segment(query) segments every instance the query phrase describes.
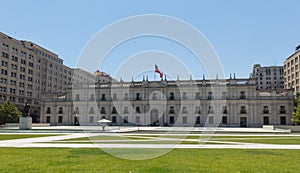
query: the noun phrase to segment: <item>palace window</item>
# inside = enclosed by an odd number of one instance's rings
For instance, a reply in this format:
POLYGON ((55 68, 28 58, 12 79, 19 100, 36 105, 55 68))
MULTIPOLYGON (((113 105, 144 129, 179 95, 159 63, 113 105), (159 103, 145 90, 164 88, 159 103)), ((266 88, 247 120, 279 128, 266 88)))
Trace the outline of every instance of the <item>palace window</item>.
POLYGON ((183 92, 182 97, 183 100, 187 100, 187 93, 185 92, 183 92))
POLYGON ((212 92, 209 92, 208 94, 208 98, 206 99, 210 100, 213 99, 213 95, 212 92))
POLYGON ((183 116, 182 118, 182 122, 183 124, 187 124, 187 116, 183 116))
POLYGON ((245 106, 241 106, 240 113, 241 114, 246 114, 247 113, 246 108, 245 106))
POLYGON ((222 124, 225 125, 226 125, 228 120, 227 121, 227 116, 222 116, 222 124))
POLYGON ((105 108, 106 107, 101 107, 100 112, 101 114, 105 114, 106 113, 105 108))
POLYGON ((187 108, 188 107, 183 107, 182 112, 183 114, 187 114, 188 113, 187 108))
POLYGON ((195 97, 198 101, 200 98, 200 92, 197 92, 195 97))
POLYGON ((170 94, 169 100, 174 100, 175 99, 174 94, 172 91, 170 94))
POLYGON ((170 116, 169 118, 169 122, 170 124, 174 124, 175 120, 174 116, 170 116))
POLYGON ((201 114, 200 106, 196 106, 195 110, 195 114, 201 114))
POLYGON ((170 106, 169 111, 170 114, 174 114, 175 112, 174 106, 170 106))
POLYGON ((58 116, 58 123, 62 123, 63 121, 63 116, 58 116))
POLYGON ((129 107, 124 107, 124 111, 123 112, 124 114, 128 114, 129 113, 128 108, 129 107))
POLYGON ((89 113, 92 114, 96 113, 94 112, 94 108, 92 107, 90 107, 89 113))
POLYGON ((196 119, 196 124, 200 124, 201 123, 200 118, 200 116, 197 116, 196 119))
POLYGON ((264 106, 263 109, 263 114, 268 114, 269 112, 268 106, 264 106))
POLYGON ((246 96, 244 91, 241 91, 240 94, 240 99, 246 99, 246 96))
POLYGON ((49 107, 47 107, 46 114, 51 114, 51 108, 49 107))
POLYGON ((128 124, 128 116, 124 116, 123 118, 123 122, 124 124, 128 124))
POLYGON ((140 95, 140 93, 136 93, 136 100, 141 100, 140 95))
POLYGON ((58 112, 59 114, 63 114, 63 108, 61 107, 59 107, 59 111, 58 112))
POLYGON ((213 114, 214 113, 213 106, 209 106, 208 110, 208 114, 213 114))
POLYGON ((223 114, 228 114, 227 106, 223 106, 223 112, 222 110, 223 114))
POLYGON ((94 123, 94 116, 90 116, 89 119, 89 123, 94 123))
POLYGON ((101 100, 104 101, 106 100, 106 98, 105 94, 102 94, 102 96, 101 100))
POLYGON ((285 106, 280 106, 280 114, 285 114, 286 112, 285 106))
POLYGON ((138 105, 136 108, 136 113, 141 113, 140 107, 138 105))
POLYGON ((115 107, 113 107, 112 110, 112 114, 117 114, 117 111, 115 107))

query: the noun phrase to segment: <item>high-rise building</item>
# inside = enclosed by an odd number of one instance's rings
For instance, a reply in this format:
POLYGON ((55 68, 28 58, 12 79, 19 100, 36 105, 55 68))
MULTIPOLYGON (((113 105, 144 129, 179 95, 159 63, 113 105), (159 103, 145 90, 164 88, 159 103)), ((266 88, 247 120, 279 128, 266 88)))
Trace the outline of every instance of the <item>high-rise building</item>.
POLYGON ((263 67, 259 64, 256 64, 253 66, 253 70, 252 77, 256 79, 257 89, 260 90, 267 90, 271 89, 280 90, 284 89, 284 83, 283 66, 267 66, 263 67))
POLYGON ((300 72, 299 67, 300 49, 300 45, 296 47, 296 51, 285 60, 284 65, 284 78, 285 86, 283 86, 287 89, 292 89, 296 92, 300 92, 300 86, 299 82, 300 78, 299 74, 300 72))
POLYGON ((18 40, 0 32, 0 40, 1 64, 0 68, 1 72, 0 83, 0 103, 8 99, 17 106, 20 111, 22 111, 25 103, 29 103, 31 108, 31 114, 34 122, 39 122, 40 110, 40 103, 43 93, 58 93, 65 92, 68 86, 74 81, 73 77, 74 71, 76 71, 76 75, 81 77, 76 78, 76 82, 88 82, 94 79, 92 74, 88 75, 88 73, 82 70, 69 68, 63 64, 63 60, 56 54, 32 42, 28 41, 18 40))

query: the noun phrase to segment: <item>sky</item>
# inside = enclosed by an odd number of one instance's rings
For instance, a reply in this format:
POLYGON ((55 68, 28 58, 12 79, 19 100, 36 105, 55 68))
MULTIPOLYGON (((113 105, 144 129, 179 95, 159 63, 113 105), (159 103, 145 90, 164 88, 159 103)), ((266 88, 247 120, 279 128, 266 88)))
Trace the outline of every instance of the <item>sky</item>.
MULTIPOLYGON (((57 54, 64 60, 64 64, 71 67, 80 67, 82 55, 94 38, 106 28, 117 22, 131 17, 152 14, 166 16, 186 23, 200 32, 214 50, 222 67, 225 77, 229 77, 230 73, 235 73, 238 78, 248 77, 254 64, 260 64, 264 66, 282 65, 285 59, 295 51, 295 47, 300 44, 300 26, 299 21, 300 15, 299 11, 300 1, 296 0, 272 0, 267 1, 255 0, 206 0, 188 0, 184 1, 166 0, 162 1, 156 0, 111 0, 107 1, 95 0, 53 0, 49 1, 43 0, 28 0, 24 1, 16 0, 5 1, 1 0, 0 31, 17 39, 31 41, 57 54)), ((185 68, 196 78, 202 78, 203 74, 207 74, 207 69, 215 68, 195 61, 197 57, 183 46, 174 40, 146 35, 142 37, 127 40, 121 44, 114 47, 102 63, 87 61, 95 66, 87 67, 87 71, 94 72, 97 68, 112 75, 118 79, 127 68, 121 68, 127 61, 133 63, 130 69, 137 67, 145 67, 144 71, 135 71, 127 75, 127 81, 130 76, 140 77, 149 73, 150 69, 154 69, 154 63, 158 65, 165 74, 170 74, 174 79, 176 74, 183 78, 187 78, 187 73, 183 73, 179 68, 172 68, 166 64, 173 64, 172 58, 179 62, 183 63, 185 68), (156 60, 139 62, 132 60, 151 59, 151 55, 156 60)), ((183 32, 179 34, 187 36, 191 33, 183 32)), ((95 46, 100 50, 104 43, 95 46)), ((129 26, 130 30, 137 26, 129 26)), ((97 59, 100 55, 92 55, 97 59)), ((108 42, 111 40, 102 40, 102 42, 108 42)))

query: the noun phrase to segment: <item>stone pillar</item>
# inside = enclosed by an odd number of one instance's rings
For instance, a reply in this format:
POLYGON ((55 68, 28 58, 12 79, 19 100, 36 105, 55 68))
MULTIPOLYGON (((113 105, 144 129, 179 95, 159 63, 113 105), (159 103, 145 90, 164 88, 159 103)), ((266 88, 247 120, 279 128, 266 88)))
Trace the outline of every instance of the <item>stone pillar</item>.
POLYGON ((19 129, 22 130, 28 130, 32 129, 32 118, 30 117, 20 117, 19 122, 19 129))

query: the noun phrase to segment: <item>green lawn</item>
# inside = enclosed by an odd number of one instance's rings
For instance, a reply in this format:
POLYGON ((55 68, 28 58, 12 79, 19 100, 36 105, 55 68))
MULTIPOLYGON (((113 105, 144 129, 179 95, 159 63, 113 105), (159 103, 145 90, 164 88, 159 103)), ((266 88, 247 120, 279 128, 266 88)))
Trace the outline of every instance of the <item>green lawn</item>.
POLYGON ((49 134, 1 134, 0 136, 0 140, 5 140, 18 139, 29 138, 42 137, 53 136, 57 136, 59 135, 49 134))
MULTIPOLYGON (((173 150, 169 153, 153 159, 137 161, 131 160, 126 160, 114 157, 98 149, 65 149, 49 148, 45 149, 37 148, 0 148, 0 172, 14 172, 18 173, 29 172, 41 173, 54 172, 85 172, 116 173, 120 172, 125 173, 132 171, 132 173, 163 173, 176 172, 180 173, 203 172, 211 173, 216 172, 230 172, 234 173, 243 172, 243 173, 250 172, 272 173, 287 172, 299 172, 300 168, 299 160, 300 158, 300 150, 256 150, 234 149, 177 149, 173 150)), ((161 149, 153 149, 149 151, 138 153, 137 149, 132 149, 132 153, 143 155, 153 151, 158 152, 161 149)), ((122 152, 124 149, 120 149, 122 152)))

